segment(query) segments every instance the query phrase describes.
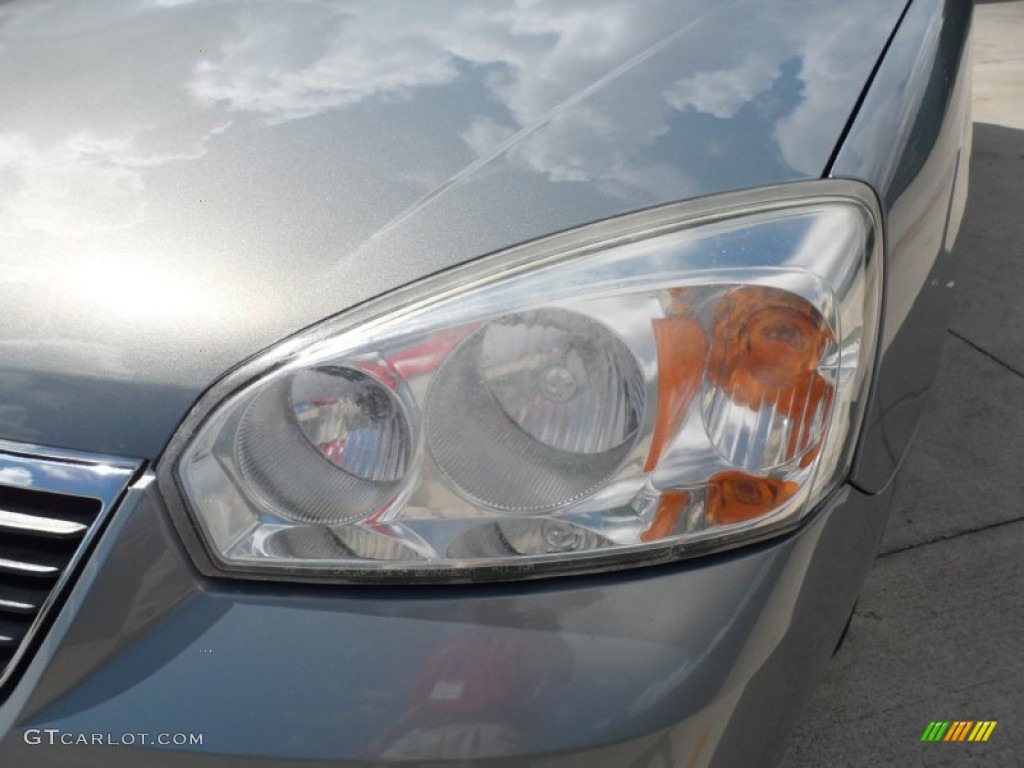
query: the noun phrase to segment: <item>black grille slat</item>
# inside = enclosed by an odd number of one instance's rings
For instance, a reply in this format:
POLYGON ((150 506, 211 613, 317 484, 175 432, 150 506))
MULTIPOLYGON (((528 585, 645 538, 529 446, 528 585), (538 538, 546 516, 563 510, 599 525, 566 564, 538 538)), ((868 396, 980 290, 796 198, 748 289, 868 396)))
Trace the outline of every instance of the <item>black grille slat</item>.
MULTIPOLYGON (((20 537, 5 537, 0 534, 0 572, 21 573, 35 578, 57 574, 65 567, 74 550, 47 546, 50 542, 45 540, 36 542, 20 537), (16 567, 15 564, 20 564, 24 567, 16 567)), ((0 579, 0 597, 3 597, 3 581, 0 579)))
POLYGON ((124 459, 18 444, 0 440, 0 525, 0 704, 11 689, 10 683, 22 662, 31 653, 36 635, 44 631, 54 610, 58 609, 60 596, 73 580, 79 562, 85 555, 102 519, 138 470, 139 463, 124 459))
POLYGON ((34 601, 35 611, 27 611, 18 607, 27 602, 17 595, 17 585, 8 583, 10 578, 55 581, 70 561, 81 540, 102 506, 97 499, 72 497, 62 494, 4 486, 0 486, 0 617, 16 612, 20 614, 37 612, 42 606, 34 601))
POLYGON ((31 623, 30 617, 12 617, 4 615, 0 615, 0 648, 8 649, 17 646, 27 633, 31 623))
POLYGON ((13 613, 24 614, 35 614, 41 609, 50 591, 48 584, 32 578, 20 579, 8 575, 3 580, 2 594, 0 594, 0 615, 13 613))
POLYGON ((61 520, 88 526, 94 522, 103 505, 97 498, 79 497, 33 489, 0 486, 0 510, 48 519, 61 520))
POLYGON ((73 539, 31 535, 23 531, 14 532, 0 531, 0 558, 7 557, 18 559, 27 559, 33 562, 37 561, 44 564, 52 564, 63 567, 79 545, 82 536, 73 539))
POLYGON ((33 615, 39 611, 41 607, 41 603, 24 601, 8 598, 0 598, 0 615, 6 614, 29 615, 33 615))

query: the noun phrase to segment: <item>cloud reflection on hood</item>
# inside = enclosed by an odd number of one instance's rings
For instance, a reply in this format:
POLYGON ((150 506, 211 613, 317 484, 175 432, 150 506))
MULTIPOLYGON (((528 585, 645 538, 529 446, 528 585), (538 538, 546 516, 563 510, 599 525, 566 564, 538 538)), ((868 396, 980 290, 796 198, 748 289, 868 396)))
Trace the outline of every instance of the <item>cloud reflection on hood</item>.
MULTIPOLYGON (((198 65, 189 91, 204 105, 255 114, 275 125, 368 101, 402 102, 427 89, 481 87, 487 98, 466 115, 460 137, 477 160, 503 150, 519 166, 558 182, 596 182, 613 197, 624 187, 645 192, 653 199, 680 198, 700 191, 691 169, 670 161, 660 140, 672 131, 685 132, 690 154, 712 154, 722 135, 714 124, 685 118, 700 113, 728 121, 779 83, 785 61, 797 61, 796 83, 761 112, 759 131, 729 137, 759 143, 780 173, 817 175, 836 138, 832 122, 822 118, 849 110, 849 93, 842 86, 862 59, 863 40, 850 29, 849 14, 834 3, 818 3, 782 16, 760 3, 745 3, 742 20, 724 10, 729 3, 644 3, 604 2, 508 0, 481 5, 467 0, 439 4, 411 0, 383 3, 366 1, 337 4, 309 3, 296 8, 253 2, 238 14, 215 57, 198 65), (629 72, 614 70, 699 20, 699 29, 643 64, 644 88, 625 88, 629 72), (605 87, 569 110, 560 107, 597 83, 605 87), (689 74, 679 78, 682 48, 689 74)), ((878 14, 856 21, 858 27, 890 24, 878 14)))

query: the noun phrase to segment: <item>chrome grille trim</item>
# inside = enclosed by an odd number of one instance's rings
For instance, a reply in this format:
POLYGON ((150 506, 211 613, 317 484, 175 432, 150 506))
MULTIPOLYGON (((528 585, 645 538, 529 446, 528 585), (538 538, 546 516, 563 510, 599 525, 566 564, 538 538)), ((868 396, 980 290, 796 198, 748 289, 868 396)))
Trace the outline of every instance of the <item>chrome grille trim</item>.
POLYGON ((66 520, 54 519, 0 509, 0 532, 6 531, 24 533, 61 538, 72 538, 85 532, 89 526, 84 524, 66 520))
POLYGON ((81 560, 114 504, 140 468, 140 462, 116 457, 86 454, 0 440, 0 689, 5 686, 22 662, 34 637, 42 628, 73 577, 81 560))
POLYGON ((18 560, 0 558, 0 573, 7 573, 18 575, 42 577, 53 575, 59 572, 61 568, 18 560))
POLYGON ((41 606, 36 604, 23 602, 16 600, 0 599, 0 612, 31 614, 36 612, 41 606))

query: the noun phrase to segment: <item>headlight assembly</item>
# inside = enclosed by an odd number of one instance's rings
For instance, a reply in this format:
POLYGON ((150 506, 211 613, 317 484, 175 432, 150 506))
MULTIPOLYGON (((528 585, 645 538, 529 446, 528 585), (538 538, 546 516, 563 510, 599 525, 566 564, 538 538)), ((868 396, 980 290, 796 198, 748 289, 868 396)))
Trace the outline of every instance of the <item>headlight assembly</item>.
POLYGON ((161 469, 161 484, 203 571, 214 574, 327 581, 447 581, 522 578, 658 562, 770 535, 793 526, 843 478, 852 458, 873 365, 879 309, 881 236, 877 205, 870 191, 855 182, 821 180, 658 208, 551 237, 442 274, 332 319, 261 357, 213 390, 183 425, 161 469))

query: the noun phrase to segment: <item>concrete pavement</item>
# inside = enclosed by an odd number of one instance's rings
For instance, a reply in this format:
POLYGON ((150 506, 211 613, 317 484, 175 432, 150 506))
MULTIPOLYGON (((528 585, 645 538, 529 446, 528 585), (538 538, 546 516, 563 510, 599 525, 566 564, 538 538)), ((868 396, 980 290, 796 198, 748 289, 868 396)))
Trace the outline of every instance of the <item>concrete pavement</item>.
POLYGON ((940 373, 912 452, 903 471, 881 553, 867 581, 844 646, 827 668, 815 697, 800 720, 783 765, 804 768, 855 766, 978 766, 982 768, 1024 766, 1024 1, 979 2, 975 6, 974 73, 974 141, 969 202, 957 250, 959 259, 958 296, 940 373), (919 739, 930 720, 998 720, 998 724, 985 744, 922 743, 919 739))

